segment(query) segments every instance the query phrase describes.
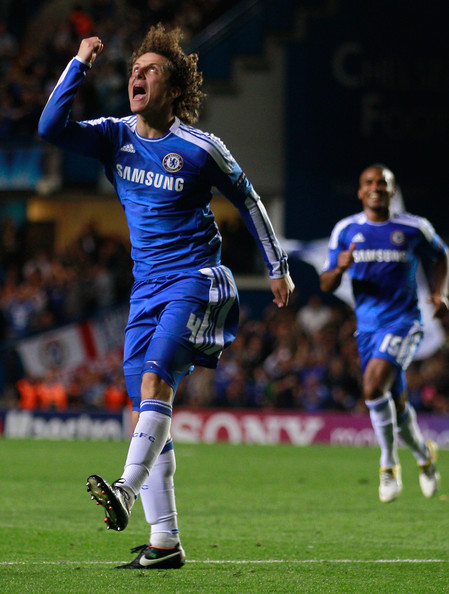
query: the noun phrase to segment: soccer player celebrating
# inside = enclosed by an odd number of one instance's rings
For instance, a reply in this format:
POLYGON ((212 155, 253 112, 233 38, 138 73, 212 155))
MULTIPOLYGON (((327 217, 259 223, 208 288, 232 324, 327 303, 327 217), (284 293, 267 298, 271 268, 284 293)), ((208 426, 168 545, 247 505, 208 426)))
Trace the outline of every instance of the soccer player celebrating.
POLYGON ((440 477, 436 468, 437 446, 433 441, 424 441, 413 407, 407 402, 405 370, 413 359, 422 337, 421 315, 418 307, 416 273, 419 260, 427 262, 433 274, 431 299, 434 309, 434 317, 442 318, 448 310, 448 249, 429 222, 424 218, 407 213, 397 214, 390 212, 390 202, 395 190, 394 174, 382 164, 375 164, 362 171, 359 182, 358 196, 364 209, 361 213, 345 218, 336 224, 330 237, 328 257, 320 277, 321 290, 332 293, 339 287, 344 273, 348 271, 352 281, 357 322, 356 335, 363 373, 363 393, 375 433, 381 449, 379 499, 383 502, 393 501, 402 491, 401 471, 397 451, 396 433, 412 451, 420 469, 419 480, 423 495, 430 498, 438 491, 440 477))
POLYGON ((96 474, 88 477, 87 486, 92 498, 105 509, 107 528, 122 530, 126 528, 133 505, 139 493, 151 531, 149 543, 133 550, 138 556, 122 568, 180 568, 184 563, 185 555, 180 543, 173 483, 175 460, 170 431, 173 399, 179 382, 196 365, 215 368, 222 351, 235 337, 238 321, 238 294, 231 271, 220 263, 221 237, 209 206, 214 186, 237 207, 260 248, 269 272, 274 303, 280 308, 287 306, 294 287, 289 272, 286 254, 281 248, 260 198, 226 147, 218 138, 193 127, 204 95, 201 90, 202 76, 197 70, 197 54, 186 55, 180 46, 181 30, 166 31, 160 24, 150 28, 141 45, 131 58, 128 90, 131 115, 123 118, 107 118, 78 122, 70 119, 70 111, 78 88, 104 46, 98 36, 82 40, 78 53, 68 64, 50 97, 39 122, 39 135, 60 147, 99 159, 123 206, 129 227, 132 250, 134 282, 131 294, 129 318, 125 334, 124 371, 128 392, 133 404, 134 428, 122 476, 112 484, 96 474))

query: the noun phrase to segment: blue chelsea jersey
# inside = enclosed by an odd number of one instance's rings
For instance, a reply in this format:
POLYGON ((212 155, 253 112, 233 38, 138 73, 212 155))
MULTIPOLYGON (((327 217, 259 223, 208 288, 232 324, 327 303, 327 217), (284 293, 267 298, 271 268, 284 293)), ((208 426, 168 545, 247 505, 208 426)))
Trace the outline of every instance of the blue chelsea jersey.
POLYGON ((337 266, 339 253, 349 249, 351 244, 355 244, 353 255, 354 262, 347 271, 351 278, 354 296, 358 330, 363 331, 374 331, 393 323, 409 322, 421 318, 418 306, 416 272, 419 260, 428 261, 435 260, 445 253, 447 247, 427 219, 407 213, 392 215, 390 219, 379 224, 368 220, 364 212, 342 219, 334 228, 330 238, 328 257, 322 271, 333 269, 337 266))
POLYGON ((137 117, 107 118, 78 122, 69 119, 70 111, 77 90, 89 68, 75 57, 67 66, 50 97, 39 122, 39 134, 57 146, 99 159, 102 163, 107 177, 113 185, 125 212, 130 233, 135 278, 139 280, 169 273, 219 265, 221 254, 221 237, 210 206, 214 186, 237 207, 258 244, 272 278, 283 278, 288 272, 287 256, 279 244, 260 198, 235 160, 220 139, 185 124, 176 118, 168 133, 161 138, 149 139, 137 134, 137 117))

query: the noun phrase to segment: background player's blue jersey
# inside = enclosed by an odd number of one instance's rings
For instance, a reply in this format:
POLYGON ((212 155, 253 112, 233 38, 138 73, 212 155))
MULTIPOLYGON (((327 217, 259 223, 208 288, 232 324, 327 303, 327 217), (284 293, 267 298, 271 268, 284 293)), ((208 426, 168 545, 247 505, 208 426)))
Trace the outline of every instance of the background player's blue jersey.
POLYGON ((322 271, 333 269, 337 266, 339 253, 349 249, 351 244, 355 244, 353 255, 354 261, 347 271, 351 278, 355 302, 358 330, 370 332, 394 323, 407 323, 422 319, 418 306, 416 272, 419 261, 427 262, 435 260, 443 255, 448 248, 425 218, 406 213, 392 215, 390 219, 379 224, 368 220, 363 212, 343 219, 335 226, 330 237, 328 257, 322 271))
POLYGON ((237 207, 260 247, 271 278, 282 278, 288 273, 287 257, 277 240, 264 207, 252 186, 230 153, 218 138, 187 125, 176 119, 167 134, 160 138, 151 139, 140 136, 136 131, 137 117, 103 118, 81 122, 69 120, 70 110, 77 90, 89 68, 75 57, 67 66, 48 101, 39 123, 39 134, 56 145, 100 160, 103 164, 106 175, 113 185, 124 209, 129 227, 135 280, 140 280, 169 273, 203 268, 220 264, 221 252, 221 237, 209 206, 212 196, 211 188, 215 187, 237 207))

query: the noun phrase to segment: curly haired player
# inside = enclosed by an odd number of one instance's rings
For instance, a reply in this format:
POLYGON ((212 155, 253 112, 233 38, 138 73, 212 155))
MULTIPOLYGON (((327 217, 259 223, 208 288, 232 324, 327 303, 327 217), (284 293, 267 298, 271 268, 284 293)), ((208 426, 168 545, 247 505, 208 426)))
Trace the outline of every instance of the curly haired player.
POLYGON ((179 382, 196 365, 216 368, 221 353, 235 338, 238 322, 238 294, 231 271, 221 264, 221 237, 210 206, 214 186, 237 207, 259 247, 269 271, 273 301, 279 307, 286 307, 295 288, 289 274, 287 259, 258 194, 221 140, 192 126, 196 121, 204 95, 201 90, 202 76, 197 70, 197 55, 185 55, 180 45, 181 33, 178 29, 167 31, 160 24, 150 28, 140 47, 131 58, 128 89, 131 116, 121 118, 107 118, 78 122, 70 119, 70 112, 77 90, 104 46, 98 36, 82 40, 77 56, 69 62, 50 97, 39 122, 39 135, 59 147, 99 159, 123 206, 129 227, 132 250, 134 282, 131 294, 129 320, 125 332, 124 371, 128 392, 133 404, 134 428, 122 476, 111 484, 97 474, 87 479, 88 492, 105 510, 108 529, 121 530, 126 529, 133 504, 139 494, 151 531, 149 543, 133 550, 139 554, 132 562, 119 567, 131 569, 154 568, 180 568, 184 563, 185 555, 180 542, 174 492, 175 457, 170 432, 173 399, 179 382))

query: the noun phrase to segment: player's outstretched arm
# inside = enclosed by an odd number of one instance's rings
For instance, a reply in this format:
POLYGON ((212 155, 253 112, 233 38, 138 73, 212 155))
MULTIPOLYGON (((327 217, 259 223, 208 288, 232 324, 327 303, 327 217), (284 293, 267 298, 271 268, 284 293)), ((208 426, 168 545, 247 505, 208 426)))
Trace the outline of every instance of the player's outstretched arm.
POLYGON ((277 279, 270 279, 270 283, 272 292, 274 296, 273 303, 275 303, 279 309, 287 306, 290 298, 295 288, 295 286, 289 274, 287 276, 277 279))
POLYGON ((41 115, 38 125, 38 135, 47 141, 66 150, 71 150, 93 158, 101 158, 102 152, 101 134, 97 132, 98 127, 84 125, 71 119, 71 110, 78 88, 84 79, 88 70, 98 54, 103 50, 103 45, 99 37, 90 37, 82 40, 76 57, 71 60, 58 81, 41 115))

